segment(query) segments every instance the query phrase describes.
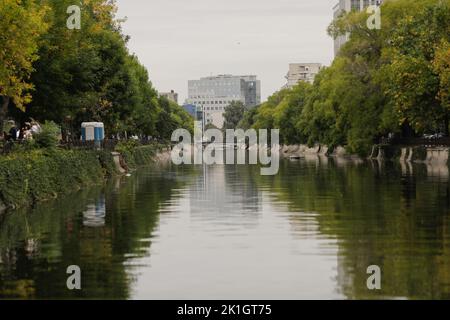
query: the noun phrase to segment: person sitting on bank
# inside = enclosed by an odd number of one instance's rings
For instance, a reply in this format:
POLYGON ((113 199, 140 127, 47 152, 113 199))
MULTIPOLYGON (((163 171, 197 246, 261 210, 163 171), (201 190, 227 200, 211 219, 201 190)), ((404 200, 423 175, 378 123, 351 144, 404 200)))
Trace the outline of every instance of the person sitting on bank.
POLYGON ((26 122, 22 127, 20 130, 19 137, 19 141, 25 141, 32 140, 33 136, 32 135, 31 128, 31 124, 28 122, 26 122))

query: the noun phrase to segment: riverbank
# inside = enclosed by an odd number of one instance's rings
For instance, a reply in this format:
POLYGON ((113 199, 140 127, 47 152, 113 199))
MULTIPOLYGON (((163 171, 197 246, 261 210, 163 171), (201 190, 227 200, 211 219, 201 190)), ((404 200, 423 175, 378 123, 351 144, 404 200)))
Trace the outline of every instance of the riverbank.
POLYGON ((37 202, 49 200, 89 185, 103 184, 107 178, 134 170, 138 167, 159 163, 170 159, 170 151, 162 145, 131 146, 123 157, 119 152, 114 153, 107 151, 50 149, 38 149, 25 152, 19 152, 0 157, 0 213, 8 209, 32 205, 37 202), (115 161, 117 156, 119 161, 115 161))
MULTIPOLYGON (((170 160, 170 149, 167 145, 157 143, 149 145, 140 145, 137 143, 132 141, 128 141, 130 142, 120 144, 116 147, 115 152, 116 150, 115 156, 119 156, 122 167, 125 171, 133 170, 139 167, 151 165, 162 162, 166 162, 170 160)), ((119 167, 119 171, 121 171, 119 167)))
POLYGON ((301 157, 307 155, 318 155, 341 158, 345 158, 357 161, 362 161, 363 159, 378 160, 384 161, 384 160, 416 163, 443 164, 449 164, 450 158, 450 147, 444 147, 410 146, 376 145, 375 145, 366 157, 354 154, 348 153, 345 148, 341 146, 331 149, 326 146, 321 145, 317 145, 313 147, 309 147, 305 145, 292 145, 288 146, 282 146, 280 150, 281 156, 287 158, 292 158, 301 157))

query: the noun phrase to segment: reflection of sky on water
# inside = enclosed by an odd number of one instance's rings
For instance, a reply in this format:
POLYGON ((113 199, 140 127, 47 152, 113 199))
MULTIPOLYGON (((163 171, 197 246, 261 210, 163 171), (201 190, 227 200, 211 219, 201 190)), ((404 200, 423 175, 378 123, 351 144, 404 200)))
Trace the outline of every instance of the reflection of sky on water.
POLYGON ((143 168, 130 178, 123 178, 107 188, 90 189, 50 202, 41 203, 29 212, 19 210, 0 219, 0 298, 57 298, 78 297, 76 293, 66 291, 62 278, 68 265, 82 265, 84 277, 83 297, 94 298, 282 299, 339 298, 361 299, 384 298, 426 298, 449 299, 450 277, 449 195, 448 170, 434 165, 416 165, 371 161, 360 165, 331 158, 307 157, 298 161, 281 161, 279 176, 262 178, 258 166, 184 166, 167 169, 143 168), (374 264, 382 268, 382 292, 368 292, 366 266, 374 264))
POLYGON ((334 292, 334 283, 329 278, 336 275, 336 242, 318 238, 318 223, 312 214, 291 213, 284 203, 277 203, 268 189, 258 185, 260 179, 258 166, 217 166, 198 166, 199 175, 184 188, 182 197, 168 201, 161 208, 159 226, 152 235, 152 243, 149 256, 136 259, 128 265, 128 270, 137 279, 133 288, 132 298, 171 299, 285 299, 327 296, 333 298, 342 297, 334 292), (303 228, 293 229, 293 216, 299 217, 303 228), (133 266, 139 269, 129 269, 133 266))

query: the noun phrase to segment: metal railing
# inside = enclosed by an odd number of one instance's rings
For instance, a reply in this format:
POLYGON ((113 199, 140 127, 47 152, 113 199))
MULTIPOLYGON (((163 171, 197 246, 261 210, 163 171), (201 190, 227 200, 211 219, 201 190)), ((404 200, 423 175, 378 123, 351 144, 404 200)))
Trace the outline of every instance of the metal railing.
POLYGON ((89 141, 75 140, 66 142, 62 141, 60 144, 61 147, 68 149, 83 149, 90 150, 101 149, 109 151, 113 151, 119 143, 124 142, 131 141, 136 142, 137 145, 142 145, 142 146, 154 144, 162 144, 166 145, 167 143, 157 140, 144 139, 132 140, 131 139, 127 140, 107 139, 101 141, 89 141))
POLYGON ((66 142, 64 141, 61 142, 60 145, 62 148, 71 149, 82 149, 91 150, 98 149, 111 150, 111 151, 115 149, 115 148, 119 142, 119 140, 111 140, 107 139, 109 140, 97 141, 90 141, 74 140, 66 142))

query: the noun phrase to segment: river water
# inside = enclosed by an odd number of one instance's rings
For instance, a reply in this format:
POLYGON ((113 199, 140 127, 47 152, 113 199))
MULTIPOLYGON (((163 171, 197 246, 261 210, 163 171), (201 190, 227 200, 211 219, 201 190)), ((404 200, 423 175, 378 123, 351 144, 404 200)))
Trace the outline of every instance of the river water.
POLYGON ((447 167, 370 162, 357 163, 327 158, 312 157, 298 161, 282 161, 279 174, 275 176, 261 176, 258 166, 172 166, 140 169, 131 176, 111 181, 105 186, 89 188, 50 202, 42 203, 31 209, 16 210, 0 217, 0 298, 6 298, 171 299, 450 299, 450 193, 447 167), (381 268, 382 289, 372 291, 367 288, 367 268, 374 264, 381 268), (67 290, 67 268, 72 265, 80 266, 82 290, 67 290))

